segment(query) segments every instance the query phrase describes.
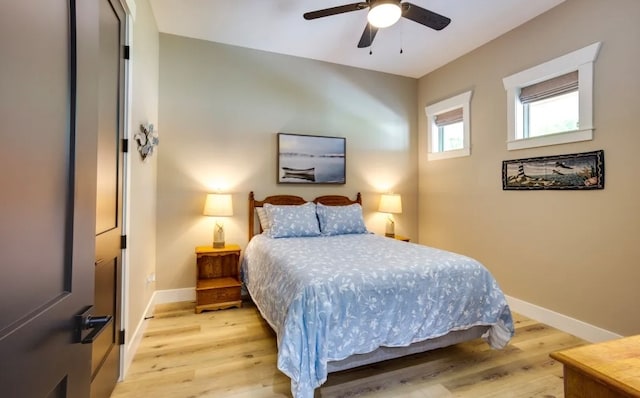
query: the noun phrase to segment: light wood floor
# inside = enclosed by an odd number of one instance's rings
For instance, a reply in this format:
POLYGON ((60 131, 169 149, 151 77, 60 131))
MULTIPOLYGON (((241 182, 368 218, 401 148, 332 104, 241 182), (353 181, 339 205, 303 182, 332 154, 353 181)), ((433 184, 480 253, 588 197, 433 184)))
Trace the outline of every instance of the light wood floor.
MULTIPOLYGON (((291 397, 289 379, 277 369, 275 335, 250 302, 242 308, 194 314, 194 303, 179 303, 158 307, 148 326, 125 380, 117 385, 111 398, 142 397, 231 397, 236 398, 291 397)), ((549 352, 585 344, 582 340, 514 313, 516 333, 510 344, 504 350, 493 350, 481 339, 450 347, 329 375, 327 382, 316 393, 316 397, 423 397, 429 398, 470 397, 539 397, 543 398, 563 397, 562 366, 548 357, 549 352)))

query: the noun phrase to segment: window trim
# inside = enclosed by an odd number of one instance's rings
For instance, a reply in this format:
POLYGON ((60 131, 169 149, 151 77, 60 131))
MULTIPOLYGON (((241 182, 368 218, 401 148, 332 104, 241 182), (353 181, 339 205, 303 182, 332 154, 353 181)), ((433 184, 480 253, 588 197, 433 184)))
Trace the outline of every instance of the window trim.
POLYGON ((470 156, 470 102, 472 95, 472 91, 468 91, 463 93, 431 105, 425 107, 425 112, 428 119, 428 148, 427 161, 459 157, 470 156), (463 148, 455 150, 440 152, 434 151, 433 144, 434 144, 433 135, 439 134, 438 127, 435 122, 435 116, 461 107, 463 111, 463 116, 462 120, 463 126, 463 148))
POLYGON ((593 139, 593 64, 599 52, 602 42, 598 42, 502 79, 507 95, 507 150, 514 150, 584 141, 593 139), (565 74, 578 70, 579 92, 579 129, 541 136, 526 138, 518 138, 518 133, 523 125, 523 108, 519 98, 521 88, 565 74))

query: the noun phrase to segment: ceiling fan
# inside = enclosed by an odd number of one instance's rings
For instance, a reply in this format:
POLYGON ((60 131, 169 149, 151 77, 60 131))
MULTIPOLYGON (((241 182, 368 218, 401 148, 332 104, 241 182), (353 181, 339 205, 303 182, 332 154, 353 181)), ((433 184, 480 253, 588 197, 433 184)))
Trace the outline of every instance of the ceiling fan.
POLYGON ((402 17, 406 18, 435 30, 441 30, 447 26, 451 21, 451 19, 408 2, 401 2, 401 0, 366 0, 366 1, 339 6, 308 12, 303 15, 306 20, 310 20, 339 14, 369 8, 368 17, 368 22, 358 44, 358 48, 365 48, 371 45, 379 28, 384 28, 392 25, 402 17))

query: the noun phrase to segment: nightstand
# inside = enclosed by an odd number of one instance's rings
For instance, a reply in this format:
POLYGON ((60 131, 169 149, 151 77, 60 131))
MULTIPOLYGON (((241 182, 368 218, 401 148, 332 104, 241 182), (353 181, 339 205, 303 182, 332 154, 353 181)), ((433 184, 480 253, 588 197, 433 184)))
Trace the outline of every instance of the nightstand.
POLYGON ((239 270, 240 246, 233 244, 229 244, 222 248, 214 248, 210 246, 199 246, 195 248, 197 267, 196 302, 195 312, 200 313, 204 310, 215 310, 236 307, 240 308, 242 303, 241 298, 241 284, 239 280, 239 270))
POLYGON ((410 242, 410 238, 400 235, 397 234, 393 237, 397 240, 400 240, 406 242, 410 242))

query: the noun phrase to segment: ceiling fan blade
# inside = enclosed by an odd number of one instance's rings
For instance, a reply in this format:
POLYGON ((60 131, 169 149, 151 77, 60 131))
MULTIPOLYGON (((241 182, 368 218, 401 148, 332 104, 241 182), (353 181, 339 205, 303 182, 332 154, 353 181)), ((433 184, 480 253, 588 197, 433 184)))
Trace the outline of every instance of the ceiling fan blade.
POLYGON ((362 35, 357 47, 360 48, 365 48, 371 46, 372 43, 378 30, 379 29, 375 27, 368 23, 367 24, 362 35))
POLYGON ((408 2, 403 2, 402 7, 403 12, 402 16, 415 22, 436 30, 441 30, 447 26, 451 21, 451 19, 408 2))
POLYGON ((304 19, 309 20, 315 19, 338 14, 348 12, 360 10, 369 7, 368 3, 364 2, 355 3, 314 11, 308 12, 303 15, 304 19))

